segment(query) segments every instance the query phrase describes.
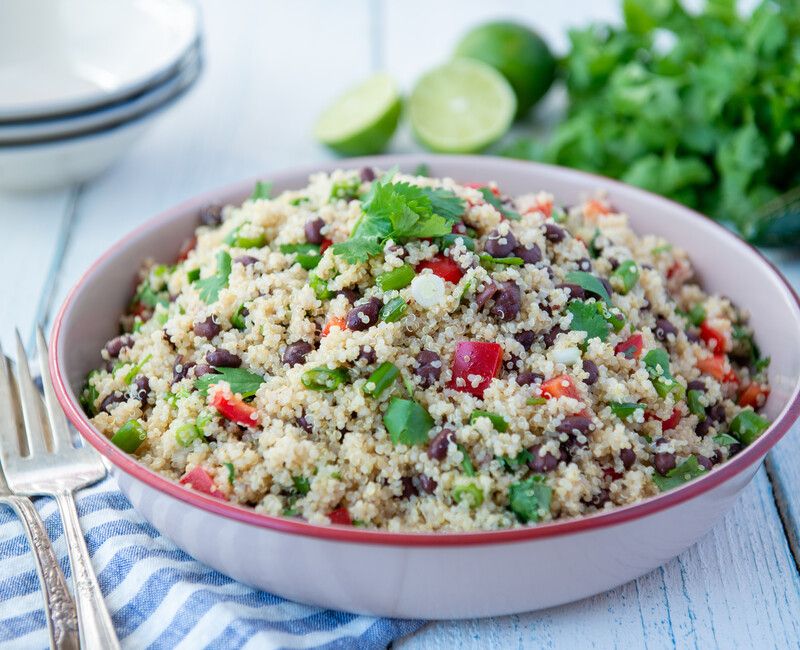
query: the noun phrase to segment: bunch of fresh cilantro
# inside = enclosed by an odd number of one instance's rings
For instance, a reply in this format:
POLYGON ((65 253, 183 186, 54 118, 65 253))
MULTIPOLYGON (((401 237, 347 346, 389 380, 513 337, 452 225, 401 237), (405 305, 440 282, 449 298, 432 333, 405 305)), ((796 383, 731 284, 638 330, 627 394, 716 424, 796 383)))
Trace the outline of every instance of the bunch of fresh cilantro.
POLYGON ((362 216, 354 227, 348 240, 333 246, 333 252, 353 264, 364 262, 370 257, 381 253, 388 239, 400 244, 414 239, 434 238, 450 233, 453 225, 460 219, 466 208, 465 203, 452 192, 442 188, 420 187, 403 182, 391 182, 395 171, 390 171, 383 178, 374 182, 362 200, 362 216))
POLYGON ((793 195, 777 198, 800 184, 800 2, 796 0, 762 0, 749 15, 737 14, 736 0, 707 0, 701 13, 690 13, 679 0, 623 0, 624 27, 596 24, 569 33, 571 48, 563 63, 568 102, 568 115, 545 143, 528 138, 515 142, 505 153, 511 156, 552 162, 615 177, 682 202, 732 226, 753 242, 766 245, 800 245, 800 210, 793 195))

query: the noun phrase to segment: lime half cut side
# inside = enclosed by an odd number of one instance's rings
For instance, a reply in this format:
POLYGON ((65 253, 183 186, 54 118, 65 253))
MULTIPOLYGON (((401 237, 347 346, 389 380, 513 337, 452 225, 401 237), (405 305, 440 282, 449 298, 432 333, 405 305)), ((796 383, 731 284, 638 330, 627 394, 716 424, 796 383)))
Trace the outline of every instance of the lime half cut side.
POLYGON ((508 131, 516 111, 516 101, 514 91, 506 79, 492 67, 479 61, 467 59, 457 59, 425 74, 416 85, 409 100, 409 116, 414 133, 421 144, 434 151, 457 153, 468 153, 480 151, 501 137, 508 131))
POLYGON ((385 148, 395 131, 400 117, 402 102, 394 81, 387 74, 377 74, 339 97, 330 107, 321 114, 316 123, 314 133, 317 140, 339 153, 346 155, 364 155, 378 153, 385 148))

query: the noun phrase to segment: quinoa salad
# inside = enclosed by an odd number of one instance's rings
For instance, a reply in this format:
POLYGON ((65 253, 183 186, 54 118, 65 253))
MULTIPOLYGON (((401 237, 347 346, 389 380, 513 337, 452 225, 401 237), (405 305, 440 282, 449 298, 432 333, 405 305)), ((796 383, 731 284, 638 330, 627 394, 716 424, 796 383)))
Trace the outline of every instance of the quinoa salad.
POLYGON ((600 196, 566 208, 542 187, 512 198, 494 183, 469 183, 367 168, 312 175, 307 187, 273 196, 268 183, 259 183, 241 206, 210 205, 199 211, 197 231, 169 264, 146 263, 119 335, 108 342, 80 397, 95 427, 147 467, 192 489, 272 515, 394 531, 457 531, 502 529, 585 515, 640 501, 713 471, 765 432, 770 423, 757 412, 768 397, 767 360, 761 357, 743 313, 725 297, 703 292, 685 252, 660 237, 632 232, 626 216, 600 196))

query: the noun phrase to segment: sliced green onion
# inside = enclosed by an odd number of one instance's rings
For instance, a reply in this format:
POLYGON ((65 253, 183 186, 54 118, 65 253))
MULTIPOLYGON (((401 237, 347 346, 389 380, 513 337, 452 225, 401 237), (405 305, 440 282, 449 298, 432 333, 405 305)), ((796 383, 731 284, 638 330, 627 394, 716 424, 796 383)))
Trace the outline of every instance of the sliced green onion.
POLYGON ((479 418, 484 417, 490 420, 495 430, 500 432, 504 432, 508 430, 508 423, 501 415, 483 410, 476 410, 471 413, 469 421, 473 425, 479 418))
POLYGON ((246 309, 244 305, 240 305, 231 317, 230 320, 232 326, 236 329, 241 331, 246 329, 245 317, 243 313, 246 309))
POLYGON ((735 444, 740 444, 738 440, 732 436, 725 433, 723 433, 713 437, 713 441, 720 446, 724 447, 728 447, 735 444))
POLYGON ((616 290, 623 294, 627 294, 638 282, 640 274, 639 270, 635 262, 631 260, 626 260, 619 265, 613 272, 610 277, 610 281, 616 290))
POLYGON ((196 438, 197 439, 201 436, 201 432, 198 428, 195 423, 187 423, 180 426, 175 432, 175 438, 179 445, 183 447, 190 447, 196 438))
POLYGON ((129 420, 118 429, 111 439, 111 443, 127 453, 134 453, 141 445, 147 436, 143 426, 138 420, 129 420))
POLYGON ((386 273, 380 275, 376 278, 376 282, 383 291, 398 290, 403 288, 409 285, 415 276, 415 270, 409 265, 404 265, 386 273))
POLYGON ((193 283, 200 279, 201 272, 199 268, 192 269, 187 272, 187 279, 189 283, 193 283))
POLYGON ((730 431, 742 444, 749 445, 755 441, 770 425, 769 420, 758 415, 752 410, 748 409, 742 411, 734 417, 730 425, 730 431))
POLYGON ((701 401, 703 392, 699 390, 693 389, 688 391, 687 396, 687 404, 690 412, 698 417, 700 421, 704 421, 706 417, 705 408, 701 401))
POLYGON ((257 181, 250 197, 249 196, 250 200, 265 199, 269 199, 271 195, 272 183, 267 181, 257 181))
POLYGON ((349 379, 349 375, 346 369, 342 368, 331 369, 326 366, 320 366, 304 372, 301 378, 303 385, 308 389, 324 392, 333 392, 343 383, 349 379))
POLYGON ((306 270, 310 270, 316 267, 321 259, 320 246, 315 244, 303 243, 305 244, 282 244, 279 248, 280 252, 287 255, 296 254, 295 260, 300 266, 306 270))
POLYGON ((501 265, 520 266, 524 265, 524 260, 519 257, 510 257, 496 258, 486 254, 479 254, 480 265, 487 269, 491 269, 496 265, 501 265))
POLYGON ((314 292, 317 299, 322 300, 326 300, 333 297, 333 293, 328 288, 328 284, 326 280, 324 280, 312 272, 309 275, 309 285, 314 292))
POLYGON ((453 500, 457 503, 465 501, 469 504, 471 508, 477 508, 483 503, 484 497, 483 491, 479 486, 472 482, 467 482, 455 486, 452 494, 453 500))
POLYGON ((400 370, 393 364, 389 362, 383 362, 378 367, 370 376, 363 388, 363 393, 378 398, 388 388, 393 384, 400 374, 400 370))
POLYGON ((476 475, 475 467, 469 454, 467 450, 464 446, 458 443, 456 445, 458 449, 462 454, 462 467, 466 475, 472 477, 476 475))
POLYGON ((618 417, 623 420, 631 416, 635 411, 646 408, 644 404, 629 402, 614 402, 610 404, 612 412, 618 417))
POLYGON ((385 304, 380 310, 379 315, 382 322, 395 322, 401 319, 407 311, 408 305, 402 297, 397 296, 385 304))
POLYGON ((704 307, 698 303, 691 308, 687 314, 688 319, 692 324, 699 327, 706 318, 706 313, 704 307))
POLYGON ((235 469, 233 464, 229 462, 222 464, 226 467, 228 474, 228 483, 233 486, 234 483, 235 473, 235 469))

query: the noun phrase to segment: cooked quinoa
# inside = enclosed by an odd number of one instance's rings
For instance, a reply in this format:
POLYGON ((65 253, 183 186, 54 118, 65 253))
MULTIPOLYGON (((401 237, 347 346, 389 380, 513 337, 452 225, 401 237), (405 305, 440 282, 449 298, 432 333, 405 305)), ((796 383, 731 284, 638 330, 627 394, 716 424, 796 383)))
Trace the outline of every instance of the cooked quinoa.
POLYGON ((274 515, 392 530, 422 531, 500 529, 583 515, 639 501, 713 470, 763 433, 769 423, 755 412, 767 398, 766 360, 761 359, 744 315, 725 297, 707 294, 695 283, 687 254, 661 238, 633 233, 626 217, 600 197, 566 209, 544 190, 510 198, 495 185, 460 185, 456 181, 365 170, 312 175, 308 187, 271 198, 264 183, 240 206, 209 206, 200 211, 197 232, 172 265, 147 263, 120 334, 102 349, 103 367, 90 373, 82 400, 96 427, 146 466, 191 488, 274 515))

